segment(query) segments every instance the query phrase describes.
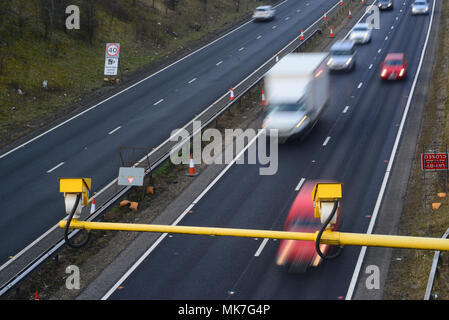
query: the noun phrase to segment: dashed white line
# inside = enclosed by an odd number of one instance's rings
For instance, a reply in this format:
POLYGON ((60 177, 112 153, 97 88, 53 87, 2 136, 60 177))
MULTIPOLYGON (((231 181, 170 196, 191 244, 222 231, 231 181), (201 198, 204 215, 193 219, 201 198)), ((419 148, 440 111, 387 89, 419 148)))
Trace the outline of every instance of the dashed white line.
POLYGON ((289 20, 289 17, 286 17, 285 20, 289 20))
POLYGON ((391 29, 394 29, 394 26, 391 26, 391 29))
POLYGON ((263 36, 260 35, 255 39, 259 39, 263 36))
POLYGON ((297 9, 296 12, 298 13, 302 10, 299 9, 297 9))
POLYGON ((385 40, 388 40, 388 36, 387 37, 386 35, 385 40))
POLYGON ((244 50, 244 47, 241 47, 241 48, 237 50, 240 51, 244 50))
POLYGON ((329 135, 325 140, 323 144, 323 146, 326 146, 331 138, 329 135))
POLYGON ((108 134, 111 135, 120 129, 121 129, 121 126, 118 126, 118 127, 109 132, 108 134))
POLYGON ((400 18, 398 17, 394 18, 397 20, 400 18))
POLYGON ((305 178, 301 178, 301 179, 295 189, 295 191, 299 191, 302 186, 304 183, 306 179, 305 178))
POLYGON ((275 25, 271 28, 273 29, 277 28, 277 25, 275 25))
POLYGON ((348 111, 349 107, 350 106, 346 106, 343 111, 342 113, 346 113, 348 111))
POLYGON ((255 254, 254 256, 258 257, 267 243, 269 239, 267 238, 265 238, 262 242, 255 254))
POLYGON ((360 82, 357 88, 360 89, 362 87, 363 83, 361 82, 360 82))
POLYGON ((222 61, 220 61, 215 65, 218 66, 224 62, 222 61))
POLYGON ((65 162, 62 162, 60 163, 51 169, 46 172, 49 173, 50 173, 63 165, 64 165, 65 162))
POLYGON ((164 99, 160 99, 160 100, 153 104, 155 106, 159 104, 164 101, 164 99))
POLYGON ((378 52, 379 53, 383 50, 381 49, 379 49, 378 52))
POLYGON ((372 69, 373 65, 374 64, 370 64, 369 69, 372 69))
POLYGON ((190 84, 197 80, 197 78, 194 78, 192 79, 188 82, 190 84))

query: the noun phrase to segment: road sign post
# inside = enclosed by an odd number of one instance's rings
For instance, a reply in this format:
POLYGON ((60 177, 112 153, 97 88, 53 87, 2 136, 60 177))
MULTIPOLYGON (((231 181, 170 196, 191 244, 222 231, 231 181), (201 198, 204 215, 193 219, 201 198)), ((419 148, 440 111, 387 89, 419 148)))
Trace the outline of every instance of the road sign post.
POLYGON ((118 43, 107 43, 106 45, 105 60, 105 64, 104 75, 117 75, 118 66, 119 64, 120 44, 118 43))
POLYGON ((449 190, 448 183, 449 159, 449 155, 447 151, 447 145, 445 145, 445 152, 436 151, 442 146, 437 146, 433 145, 431 148, 427 148, 427 152, 424 146, 421 155, 421 167, 423 171, 424 187, 424 196, 425 200, 424 207, 426 209, 427 198, 426 179, 426 172, 438 172, 445 171, 446 175, 445 181, 446 193, 446 200, 449 205, 449 190))

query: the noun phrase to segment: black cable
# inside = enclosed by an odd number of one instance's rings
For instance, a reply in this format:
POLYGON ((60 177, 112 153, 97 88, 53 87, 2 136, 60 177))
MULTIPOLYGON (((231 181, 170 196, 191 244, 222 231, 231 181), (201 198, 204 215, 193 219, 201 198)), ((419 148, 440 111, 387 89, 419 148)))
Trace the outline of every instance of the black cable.
POLYGON ((339 248, 337 252, 333 255, 329 256, 324 255, 321 251, 319 246, 321 237, 327 226, 337 211, 338 205, 338 201, 334 201, 334 206, 331 213, 325 222, 318 234, 315 243, 315 247, 318 254, 321 258, 326 259, 333 259, 337 257, 341 254, 343 247, 344 246, 339 246, 339 248))
POLYGON ((64 237, 67 244, 71 247, 76 249, 81 247, 85 245, 88 241, 90 237, 90 233, 88 231, 86 238, 80 243, 75 243, 70 240, 68 236, 69 228, 71 221, 76 210, 78 206, 81 196, 81 194, 78 194, 75 203, 71 212, 68 217, 65 229, 65 233, 64 237))

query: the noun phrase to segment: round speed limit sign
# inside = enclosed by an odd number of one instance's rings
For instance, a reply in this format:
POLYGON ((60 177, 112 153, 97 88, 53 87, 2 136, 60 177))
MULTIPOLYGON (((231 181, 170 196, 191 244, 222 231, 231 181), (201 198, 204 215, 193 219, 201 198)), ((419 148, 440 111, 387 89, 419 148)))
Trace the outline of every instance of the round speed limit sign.
POLYGON ((120 44, 116 43, 108 43, 106 47, 106 56, 109 57, 113 57, 118 58, 120 50, 120 44))

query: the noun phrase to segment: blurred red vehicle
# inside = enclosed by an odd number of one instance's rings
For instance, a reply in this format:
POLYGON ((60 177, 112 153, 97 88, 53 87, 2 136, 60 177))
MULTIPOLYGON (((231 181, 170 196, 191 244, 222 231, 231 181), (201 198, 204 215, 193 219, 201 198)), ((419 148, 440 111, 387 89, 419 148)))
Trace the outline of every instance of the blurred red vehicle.
MULTIPOLYGON (((295 199, 291 207, 284 226, 284 231, 305 232, 315 233, 321 229, 322 225, 320 219, 314 217, 314 212, 312 196, 312 192, 316 183, 331 182, 329 181, 308 181, 302 187, 295 199)), ((277 253, 276 262, 278 266, 286 266, 290 272, 304 272, 309 266, 316 267, 322 262, 322 258, 318 255, 313 241, 293 240, 282 240, 277 253)), ((324 244, 320 245, 321 252, 325 255, 329 252, 331 246, 324 244)), ((333 231, 338 230, 341 208, 340 206, 337 213, 337 222, 332 228, 333 231)))
POLYGON ((404 79, 406 75, 407 69, 407 63, 403 53, 389 53, 384 60, 381 65, 381 78, 384 80, 393 80, 404 79))

